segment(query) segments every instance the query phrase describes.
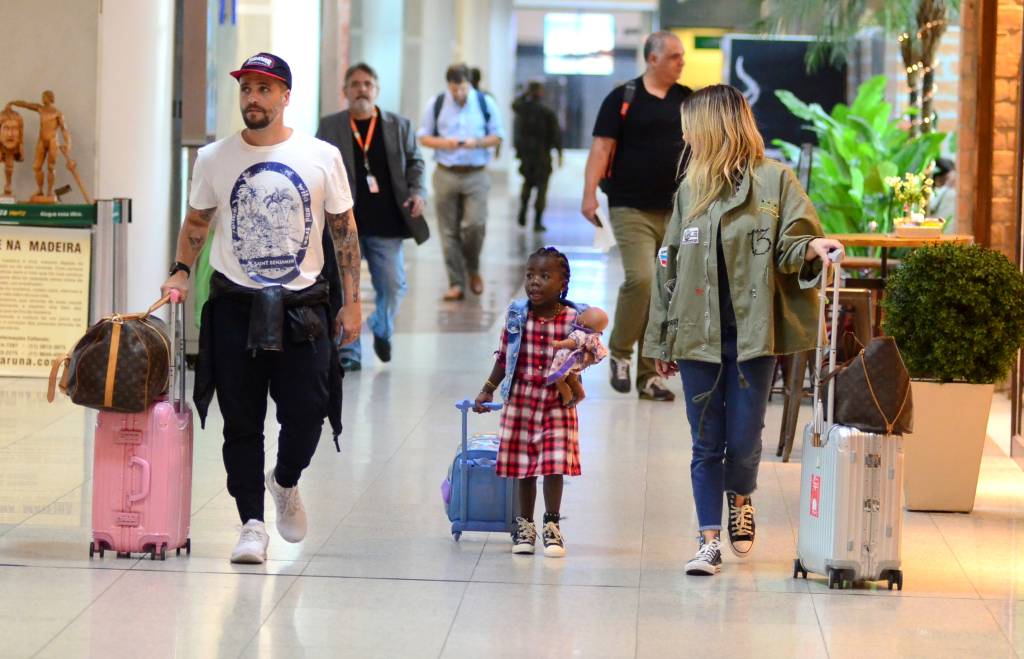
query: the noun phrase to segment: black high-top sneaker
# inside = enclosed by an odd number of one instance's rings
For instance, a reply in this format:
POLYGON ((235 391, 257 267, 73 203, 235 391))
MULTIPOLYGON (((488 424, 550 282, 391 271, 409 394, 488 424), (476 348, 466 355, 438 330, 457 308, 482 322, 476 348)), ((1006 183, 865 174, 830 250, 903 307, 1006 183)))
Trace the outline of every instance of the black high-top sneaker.
POLYGON ((744 505, 736 506, 736 494, 732 492, 727 492, 727 497, 729 513, 729 521, 728 528, 730 547, 733 554, 740 558, 746 558, 752 550, 755 538, 755 526, 754 515, 756 511, 749 496, 745 497, 744 505))
POLYGON ((512 532, 513 554, 533 554, 535 551, 535 545, 537 537, 537 532, 533 521, 521 517, 517 517, 515 523, 515 527, 512 532))
POLYGON ((700 544, 697 554, 686 565, 685 570, 687 575, 702 576, 711 576, 718 573, 722 562, 721 553, 721 544, 719 538, 715 538, 709 542, 705 542, 702 534, 700 540, 700 544))
POLYGON ((560 515, 557 513, 545 513, 543 530, 544 552, 544 556, 556 558, 564 557, 566 552, 562 535, 559 528, 560 515))

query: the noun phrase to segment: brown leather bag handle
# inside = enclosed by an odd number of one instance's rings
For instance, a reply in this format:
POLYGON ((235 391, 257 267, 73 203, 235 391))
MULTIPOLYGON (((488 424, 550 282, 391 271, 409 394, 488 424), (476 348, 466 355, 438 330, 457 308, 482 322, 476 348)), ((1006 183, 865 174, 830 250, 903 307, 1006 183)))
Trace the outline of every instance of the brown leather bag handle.
POLYGON ((110 316, 105 317, 104 320, 113 320, 117 321, 132 320, 143 320, 147 318, 154 312, 169 303, 170 299, 170 294, 163 297, 152 305, 147 311, 143 312, 132 313, 124 314, 116 313, 110 316))
POLYGON ((841 372, 850 366, 855 359, 865 353, 863 347, 862 347, 860 352, 849 359, 837 365, 837 367, 832 372, 827 374, 820 380, 820 384, 822 385, 826 384, 836 377, 841 372))
POLYGON ((896 424, 902 416, 907 402, 910 396, 911 388, 909 382, 899 409, 891 422, 883 409, 875 393, 866 364, 866 359, 862 359, 862 367, 870 395, 875 406, 886 426, 886 434, 893 434, 893 430, 896 424))
POLYGON ((67 385, 64 381, 67 377, 67 372, 66 367, 70 360, 70 356, 66 354, 52 360, 47 391, 47 400, 50 404, 54 401, 56 392, 58 372, 63 365, 65 369, 64 377, 61 382, 61 388, 63 392, 67 385))
POLYGON ((171 295, 169 294, 164 296, 152 305, 143 315, 144 318, 147 317, 157 310, 169 303, 171 299, 171 295))

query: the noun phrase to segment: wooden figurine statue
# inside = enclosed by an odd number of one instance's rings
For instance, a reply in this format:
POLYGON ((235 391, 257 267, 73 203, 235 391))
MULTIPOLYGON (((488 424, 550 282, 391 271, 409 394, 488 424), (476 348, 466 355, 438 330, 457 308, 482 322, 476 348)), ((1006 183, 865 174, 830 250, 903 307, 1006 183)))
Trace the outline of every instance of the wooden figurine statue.
POLYGON ((76 164, 70 157, 71 137, 63 115, 54 105, 55 97, 53 91, 47 90, 42 93, 42 104, 23 101, 13 101, 9 104, 37 112, 40 116, 40 129, 33 166, 38 192, 31 198, 32 203, 55 203, 54 189, 55 171, 58 149, 65 157, 67 167, 72 174, 80 190, 88 203, 92 202, 83 185, 77 172, 76 164), (47 169, 47 183, 46 194, 43 194, 43 174, 42 169, 45 162, 47 169), (60 142, 57 134, 60 130, 60 142))
POLYGON ((3 162, 5 178, 3 197, 12 197, 12 182, 14 162, 22 162, 24 155, 24 123, 21 115, 8 104, 0 114, 0 158, 3 162))

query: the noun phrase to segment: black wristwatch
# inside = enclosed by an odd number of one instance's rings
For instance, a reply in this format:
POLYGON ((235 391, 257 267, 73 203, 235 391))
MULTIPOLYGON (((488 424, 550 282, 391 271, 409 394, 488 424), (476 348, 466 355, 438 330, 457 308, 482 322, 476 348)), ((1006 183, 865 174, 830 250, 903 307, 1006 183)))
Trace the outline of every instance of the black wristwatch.
POLYGON ((169 273, 169 276, 173 276, 175 274, 179 271, 184 271, 189 278, 191 274, 191 268, 186 264, 177 260, 172 266, 169 273))

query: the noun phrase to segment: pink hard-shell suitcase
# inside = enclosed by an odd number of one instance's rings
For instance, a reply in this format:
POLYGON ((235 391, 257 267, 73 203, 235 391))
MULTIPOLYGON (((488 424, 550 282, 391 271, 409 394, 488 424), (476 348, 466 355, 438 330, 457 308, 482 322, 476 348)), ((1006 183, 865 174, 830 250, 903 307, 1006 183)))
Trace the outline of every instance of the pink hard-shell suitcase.
POLYGON ((93 539, 89 547, 90 558, 97 552, 102 556, 105 550, 117 551, 117 557, 127 557, 134 553, 149 553, 153 559, 165 560, 167 549, 191 551, 189 536, 192 480, 193 412, 185 400, 184 335, 183 305, 172 301, 169 324, 173 351, 168 398, 156 401, 144 412, 133 414, 99 411, 97 419, 95 437, 92 512, 93 539))

